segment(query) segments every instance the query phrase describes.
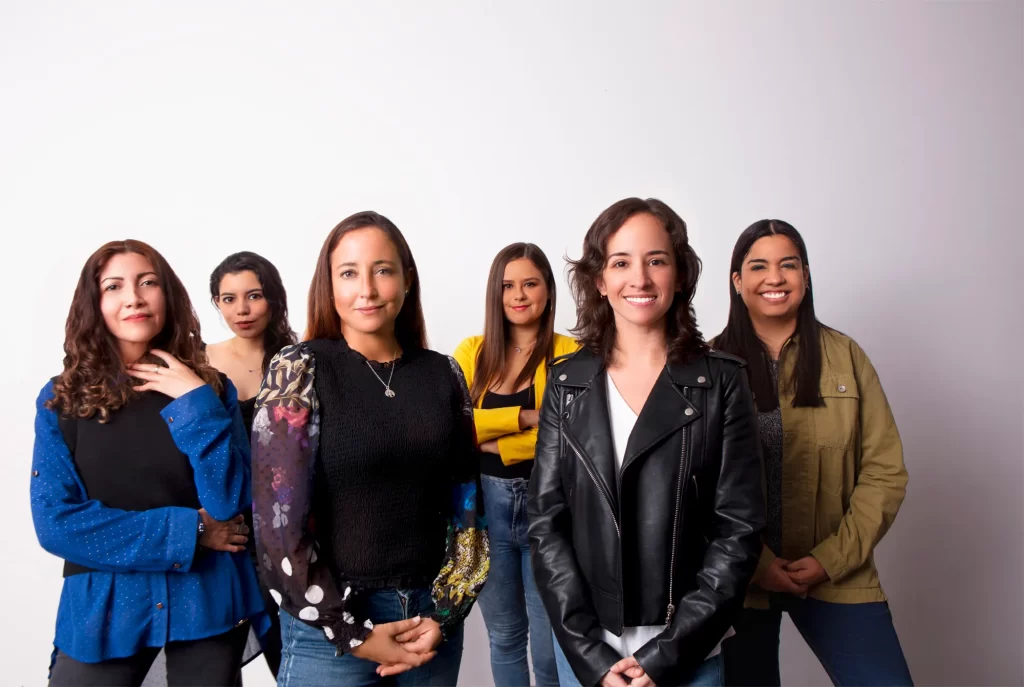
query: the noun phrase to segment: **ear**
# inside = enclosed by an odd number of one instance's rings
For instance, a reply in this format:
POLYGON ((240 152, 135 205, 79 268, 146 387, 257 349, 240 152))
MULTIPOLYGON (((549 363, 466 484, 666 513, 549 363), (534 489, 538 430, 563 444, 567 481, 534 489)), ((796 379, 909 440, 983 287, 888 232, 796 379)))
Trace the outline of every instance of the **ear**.
POLYGON ((742 283, 740 273, 735 271, 732 275, 732 280, 735 293, 736 292, 740 292, 742 283))
POLYGON ((607 291, 605 281, 602 276, 599 276, 594 279, 595 286, 599 292, 601 296, 607 296, 607 291))
POLYGON ((415 270, 411 268, 406 271, 404 276, 405 284, 405 291, 406 295, 407 295, 415 283, 415 270))
POLYGON ((809 267, 810 266, 804 265, 803 269, 804 275, 804 279, 805 285, 809 285, 810 276, 810 272, 809 267))

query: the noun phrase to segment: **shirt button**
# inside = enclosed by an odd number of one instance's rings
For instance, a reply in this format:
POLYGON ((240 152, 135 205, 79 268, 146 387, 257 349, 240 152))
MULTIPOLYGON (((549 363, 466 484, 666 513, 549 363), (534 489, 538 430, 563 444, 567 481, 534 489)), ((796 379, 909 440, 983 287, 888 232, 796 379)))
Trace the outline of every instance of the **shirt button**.
POLYGON ((691 408, 686 408, 683 413, 687 416, 691 416, 694 414, 694 410, 691 408))
POLYGON ((567 378, 566 374, 562 374, 559 376, 559 380, 562 381, 566 380, 567 378))
POLYGON ((158 602, 156 605, 156 608, 159 609, 163 609, 163 607, 164 607, 162 603, 158 602))
POLYGON ((173 423, 174 422, 174 418, 173 417, 169 417, 168 420, 169 423, 173 423))
POLYGON ((173 568, 178 569, 180 569, 181 565, 180 563, 174 563, 173 566, 173 568))
POLYGON ((846 392, 847 388, 845 385, 840 384, 838 387, 838 391, 841 393, 842 393, 846 392))
POLYGON ((33 471, 33 473, 32 473, 34 477, 38 477, 40 473, 38 472, 40 471, 33 471))
POLYGON ((702 384, 706 382, 706 377, 702 376, 699 376, 697 380, 698 382, 702 384))

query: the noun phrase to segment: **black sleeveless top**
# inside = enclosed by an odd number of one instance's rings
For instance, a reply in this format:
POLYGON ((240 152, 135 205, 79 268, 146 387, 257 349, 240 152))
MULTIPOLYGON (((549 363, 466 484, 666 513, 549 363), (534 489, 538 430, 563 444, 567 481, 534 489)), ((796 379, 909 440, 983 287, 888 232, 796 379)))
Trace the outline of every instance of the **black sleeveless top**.
POLYGON ((239 401, 239 407, 242 417, 247 439, 251 440, 256 398, 254 397, 243 401, 239 401))
MULTIPOLYGON (((138 393, 123 407, 111 412, 108 422, 100 423, 97 415, 87 419, 59 417, 59 425, 89 499, 96 500, 109 507, 130 511, 141 511, 171 506, 199 509, 201 506, 189 457, 177 449, 167 424, 160 413, 173 399, 157 392, 138 393)), ((64 576, 88 572, 92 569, 65 561, 64 576)))
MULTIPOLYGON (((479 451, 480 470, 481 474, 506 479, 513 479, 517 478, 530 479, 535 460, 526 460, 506 466, 499 455, 489 452, 479 451)), ((481 401, 481 409, 487 409, 514 407, 518 406, 525 410, 536 410, 535 395, 535 388, 532 383, 529 387, 513 394, 499 394, 487 391, 481 401)))

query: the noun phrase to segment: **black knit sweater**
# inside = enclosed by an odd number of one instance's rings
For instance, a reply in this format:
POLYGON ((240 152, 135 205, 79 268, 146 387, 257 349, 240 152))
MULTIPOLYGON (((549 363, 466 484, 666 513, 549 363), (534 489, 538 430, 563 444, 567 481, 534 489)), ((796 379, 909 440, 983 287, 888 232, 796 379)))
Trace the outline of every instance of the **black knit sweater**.
POLYGON ((410 588, 429 586, 443 564, 445 553, 446 519, 451 511, 451 484, 471 478, 475 470, 471 436, 464 436, 466 423, 461 423, 459 383, 446 356, 427 350, 408 350, 394 366, 369 361, 340 341, 315 340, 307 344, 318 360, 314 386, 320 405, 320 437, 316 468, 314 509, 320 542, 331 542, 331 552, 336 574, 365 588, 393 587, 410 588), (370 367, 394 390, 394 398, 385 397, 385 386, 370 367))

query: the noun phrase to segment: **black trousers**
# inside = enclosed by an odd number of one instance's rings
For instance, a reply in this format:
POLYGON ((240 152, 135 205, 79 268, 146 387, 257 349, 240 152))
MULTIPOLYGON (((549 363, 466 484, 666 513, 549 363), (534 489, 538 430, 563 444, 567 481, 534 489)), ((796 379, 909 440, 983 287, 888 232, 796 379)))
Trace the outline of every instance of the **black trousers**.
MULTIPOLYGON (((241 662, 250 627, 248 622, 223 634, 198 640, 169 642, 165 647, 168 687, 236 687, 241 681, 241 662)), ((95 663, 82 663, 59 651, 52 669, 49 683, 50 687, 138 687, 142 683, 161 649, 148 647, 132 656, 95 663)))

